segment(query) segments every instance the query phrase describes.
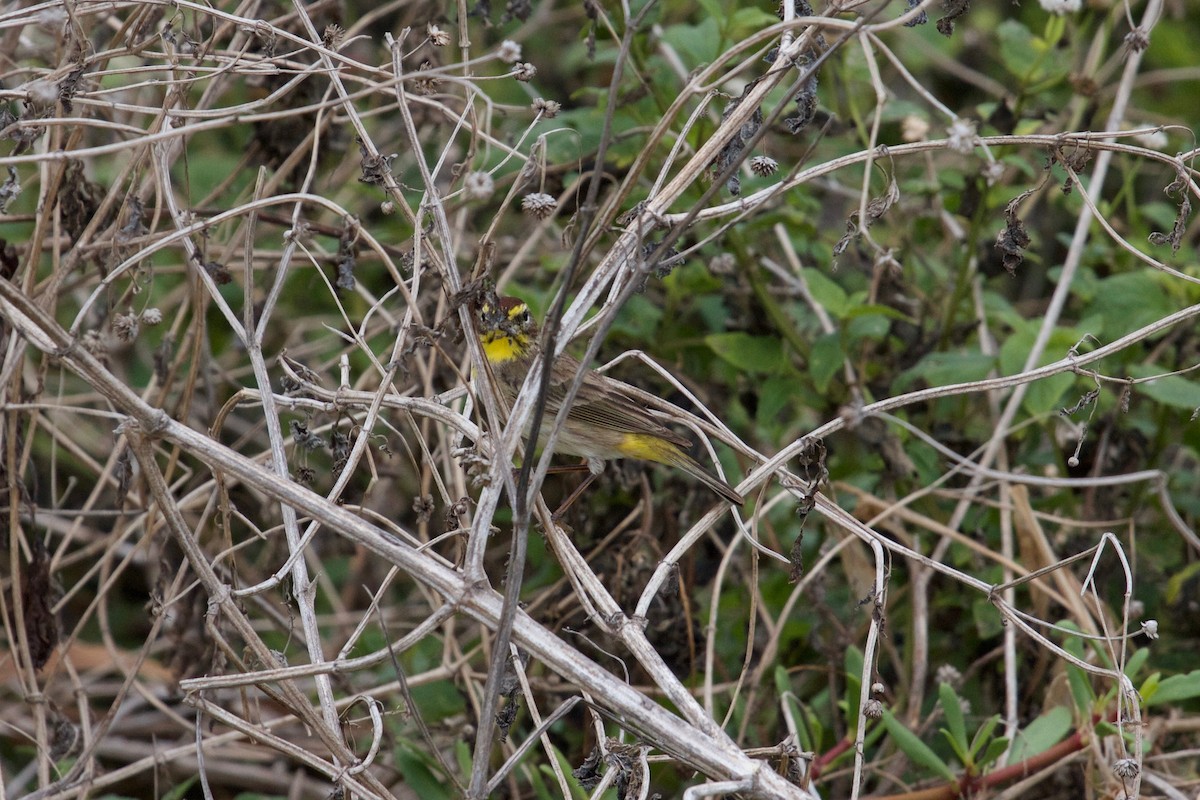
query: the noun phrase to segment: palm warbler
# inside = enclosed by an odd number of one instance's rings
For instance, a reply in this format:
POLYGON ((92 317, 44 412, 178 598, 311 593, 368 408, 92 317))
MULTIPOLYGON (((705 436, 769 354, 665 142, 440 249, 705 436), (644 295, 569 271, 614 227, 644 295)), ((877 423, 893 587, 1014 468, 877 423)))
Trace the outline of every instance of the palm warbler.
MULTIPOLYGON (((727 501, 740 506, 745 499, 728 484, 706 469, 686 452, 691 443, 659 423, 635 398, 629 385, 588 370, 556 441, 555 453, 584 457, 591 474, 589 481, 602 472, 605 460, 627 458, 651 461, 678 468, 699 480, 727 501)), ((492 372, 508 401, 513 402, 526 376, 542 352, 537 325, 524 302, 515 297, 499 297, 491 292, 478 306, 479 332, 484 353, 492 372)), ((564 353, 553 364, 545 408, 546 420, 555 419, 567 389, 580 367, 580 361, 564 353)), ((538 444, 544 443, 548 426, 542 426, 538 444)))

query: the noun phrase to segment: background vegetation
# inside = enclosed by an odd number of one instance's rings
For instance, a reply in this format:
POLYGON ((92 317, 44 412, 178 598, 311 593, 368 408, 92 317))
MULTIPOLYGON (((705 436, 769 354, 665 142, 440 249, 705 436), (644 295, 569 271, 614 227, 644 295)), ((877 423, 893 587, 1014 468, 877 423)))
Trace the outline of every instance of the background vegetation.
POLYGON ((1185 0, 967 3, 962 0, 759 4, 666 0, 491 3, 19 0, 0 9, 0 465, 4 489, 0 765, 4 796, 572 797, 771 796, 1193 797, 1197 790, 1200 383, 1196 106, 1200 12, 1185 0), (539 369, 506 420, 480 359, 469 302, 490 283, 525 298, 547 324, 546 339, 635 384, 749 500, 732 511, 686 474, 620 462, 558 522, 548 512, 578 479, 521 450, 521 423, 538 410, 539 369))

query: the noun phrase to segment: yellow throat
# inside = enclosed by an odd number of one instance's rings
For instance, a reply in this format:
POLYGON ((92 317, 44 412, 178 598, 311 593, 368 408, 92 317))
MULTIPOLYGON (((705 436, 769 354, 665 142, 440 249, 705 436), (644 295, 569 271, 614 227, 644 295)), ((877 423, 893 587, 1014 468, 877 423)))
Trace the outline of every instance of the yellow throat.
POLYGON ((523 335, 512 336, 500 331, 494 331, 483 334, 482 343, 484 354, 490 364, 496 365, 521 358, 528 352, 529 338, 523 335))
MULTIPOLYGON (((499 365, 528 356, 532 340, 516 322, 524 315, 527 320, 528 308, 524 303, 517 303, 507 310, 507 325, 502 325, 490 330, 482 331, 481 342, 485 356, 490 364, 499 365)), ((492 310, 485 306, 484 314, 492 310)))

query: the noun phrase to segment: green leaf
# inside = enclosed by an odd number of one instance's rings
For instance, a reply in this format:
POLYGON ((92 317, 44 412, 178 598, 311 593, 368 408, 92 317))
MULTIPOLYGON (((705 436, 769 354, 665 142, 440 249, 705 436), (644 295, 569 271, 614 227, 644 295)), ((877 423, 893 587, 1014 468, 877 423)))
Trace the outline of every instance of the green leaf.
POLYGON ((770 376, 761 382, 758 394, 758 402, 756 410, 756 418, 761 428, 770 429, 782 412, 791 412, 784 415, 789 423, 795 420, 794 403, 804 405, 806 396, 811 394, 811 385, 798 376, 786 375, 770 376))
POLYGON ((946 734, 960 761, 967 767, 970 763, 970 756, 967 739, 965 721, 960 700, 954 689, 948 683, 942 682, 938 686, 939 700, 948 728, 946 734))
POLYGON ((1000 635, 1003 630, 1002 619, 995 606, 985 598, 979 597, 972 602, 971 607, 972 618, 980 638, 990 638, 1000 635))
POLYGON ((792 691, 790 676, 784 666, 777 666, 772 673, 776 694, 780 696, 784 696, 792 691))
POLYGON ((884 725, 895 744, 912 762, 932 771, 949 781, 953 782, 957 779, 952 769, 928 746, 915 734, 894 717, 890 711, 885 709, 883 717, 884 725))
POLYGON ((182 781, 162 794, 162 800, 181 800, 187 797, 190 789, 199 778, 193 776, 182 781))
POLYGON ((801 704, 793 698, 788 698, 798 712, 798 720, 802 722, 797 731, 801 749, 812 751, 819 749, 824 740, 824 727, 821 723, 819 715, 815 714, 805 705, 801 704))
MULTIPOLYGON (((722 51, 722 35, 715 17, 710 16, 696 25, 678 24, 664 27, 662 38, 677 50, 686 63, 701 63, 714 60, 722 51)), ((720 18, 726 16, 722 11, 720 18)))
POLYGON ((1026 760, 1043 752, 1059 742, 1071 729, 1073 718, 1071 711, 1067 707, 1059 706, 1040 716, 1019 732, 1016 737, 1008 761, 1010 765, 1026 760))
POLYGON ((997 32, 1000 43, 1000 55, 1006 69, 1025 85, 1063 76, 1065 66, 1064 57, 1054 45, 1061 36, 1062 23, 1052 18, 1049 22, 1059 29, 1051 32, 1049 41, 1041 36, 1036 36, 1020 22, 1010 18, 998 26, 997 32))
POLYGON ((1149 657, 1149 648, 1138 648, 1131 654, 1126 663, 1124 671, 1126 675, 1132 678, 1138 674, 1145 664, 1149 657))
POLYGON ((1161 672, 1155 672, 1146 679, 1138 689, 1138 693, 1146 707, 1150 707, 1152 699, 1157 692, 1161 682, 1161 672))
POLYGON ((1200 670, 1194 670, 1185 674, 1175 675, 1162 679, 1158 684, 1157 689, 1151 698, 1146 698, 1146 706, 1169 704, 1200 697, 1200 670))
POLYGON ((914 318, 894 308, 884 305, 863 303, 853 305, 843 317, 847 320, 852 320, 864 317, 881 317, 887 320, 892 320, 908 322, 914 324, 920 324, 914 318))
POLYGON ((1178 307, 1165 289, 1162 279, 1150 271, 1141 270, 1116 274, 1097 282, 1096 295, 1089 311, 1103 321, 1104 328, 1088 330, 1103 341, 1110 341, 1151 323, 1175 311, 1178 307))
POLYGON ((972 758, 975 762, 976 766, 980 766, 978 759, 980 751, 989 743, 994 732, 1000 721, 1000 716, 997 714, 989 718, 976 732, 972 740, 970 747, 970 753, 972 758))
POLYGON ((643 295, 634 295, 621 310, 613 324, 611 334, 624 334, 637 341, 651 341, 655 339, 658 332, 658 327, 663 315, 662 309, 650 301, 643 295))
POLYGON ((1183 567, 1176 571, 1166 582, 1163 600, 1167 603, 1173 605, 1178 603, 1185 587, 1189 586, 1200 572, 1200 560, 1183 567))
POLYGON ((846 672, 845 696, 843 702, 843 712, 845 716, 847 735, 852 737, 857 733, 858 709, 862 686, 861 682, 864 660, 862 651, 855 647, 849 647, 846 652, 844 659, 844 665, 846 672))
MULTIPOLYGON (((1076 376, 1068 372, 1042 379, 1028 386, 1022 405, 1031 416, 1041 416, 1055 412, 1061 404, 1063 396, 1076 380, 1076 376)), ((1000 356, 1001 369, 1004 375, 1016 375, 1022 371, 1036 341, 1038 324, 1034 322, 1021 326, 1008 337, 1001 347, 1000 356)), ((1049 341, 1035 366, 1040 366, 1060 360, 1079 339, 1071 330, 1059 329, 1052 333, 1049 341)))
POLYGON ((858 313, 859 309, 846 316, 844 330, 847 340, 852 343, 856 343, 864 339, 875 341, 883 339, 891 329, 891 322, 887 316, 879 313, 858 313))
POLYGON ((777 24, 779 20, 776 16, 756 7, 742 7, 729 16, 732 32, 739 34, 738 39, 752 31, 756 31, 774 24, 777 24))
POLYGON ((1087 676, 1080 668, 1068 664, 1066 668, 1068 681, 1076 707, 1081 716, 1090 714, 1095 702, 1095 694, 1087 676))
POLYGON ((849 303, 847 293, 842 288, 823 273, 817 270, 805 269, 804 276, 811 295, 816 302, 823 307, 834 317, 840 319, 846 314, 853 310, 853 306, 849 303))
POLYGON ((1001 23, 996 31, 1000 46, 1000 56, 1005 67, 1013 76, 1024 78, 1030 67, 1040 55, 1040 50, 1035 43, 1035 37, 1027 27, 1018 21, 1010 18, 1001 23))
POLYGON ((930 386, 943 386, 980 380, 986 377, 997 366, 994 358, 986 356, 978 349, 959 352, 933 352, 922 358, 916 365, 905 372, 898 381, 897 389, 902 389, 921 379, 930 386))
POLYGON ((983 770, 995 762, 1003 755, 1009 744, 1009 740, 1005 737, 1000 737, 990 741, 983 755, 977 758, 975 764, 977 770, 983 770))
POLYGON ((782 372, 787 369, 789 362, 783 350, 782 341, 777 337, 754 336, 741 332, 716 333, 705 337, 706 344, 719 356, 731 364, 745 371, 770 374, 782 372))
POLYGON ((415 795, 427 800, 450 800, 454 795, 447 786, 441 783, 426 764, 426 757, 417 750, 402 746, 397 749, 396 756, 396 763, 409 789, 413 791, 415 795))
MULTIPOLYGON (((854 646, 847 648, 844 660, 844 666, 847 678, 860 681, 864 664, 863 654, 861 650, 854 646)), ((855 699, 857 702, 857 695, 855 699)))
POLYGON ((814 341, 810 355, 808 367, 809 376, 818 392, 824 394, 828 389, 831 380, 842 369, 844 362, 844 354, 842 349, 840 336, 836 333, 832 333, 821 336, 814 341))
POLYGON ((1180 375, 1163 375, 1171 370, 1160 369, 1144 363, 1129 366, 1129 374, 1135 378, 1151 378, 1157 375, 1161 376, 1147 382, 1138 384, 1133 387, 1133 397, 1135 401, 1138 396, 1145 396, 1165 405, 1189 411, 1200 407, 1200 382, 1188 379, 1180 375))

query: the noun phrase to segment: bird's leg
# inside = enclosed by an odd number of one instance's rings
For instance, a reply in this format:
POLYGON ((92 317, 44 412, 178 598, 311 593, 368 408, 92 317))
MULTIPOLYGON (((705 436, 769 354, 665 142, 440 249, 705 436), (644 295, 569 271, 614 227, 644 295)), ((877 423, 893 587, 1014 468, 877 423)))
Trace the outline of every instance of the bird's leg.
MULTIPOLYGON (((574 473, 588 469, 588 463, 584 462, 579 464, 565 465, 558 465, 550 466, 547 470, 547 474, 553 474, 574 473)), ((515 481, 519 475, 520 468, 514 468, 512 472, 515 481)))
POLYGON ((574 469, 587 468, 589 473, 568 497, 561 503, 559 507, 552 515, 552 520, 556 523, 560 521, 571 506, 600 474, 600 470, 595 469, 592 463, 586 460, 578 465, 574 465, 574 469))
POLYGON ((585 461, 578 464, 552 466, 547 469, 547 474, 558 474, 578 472, 589 469, 587 462, 585 461))

